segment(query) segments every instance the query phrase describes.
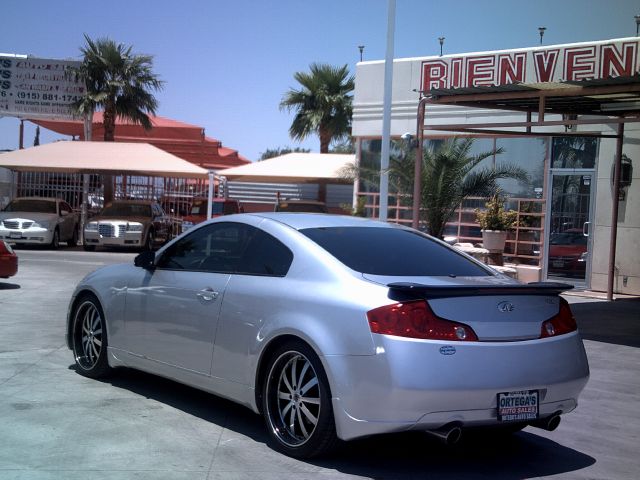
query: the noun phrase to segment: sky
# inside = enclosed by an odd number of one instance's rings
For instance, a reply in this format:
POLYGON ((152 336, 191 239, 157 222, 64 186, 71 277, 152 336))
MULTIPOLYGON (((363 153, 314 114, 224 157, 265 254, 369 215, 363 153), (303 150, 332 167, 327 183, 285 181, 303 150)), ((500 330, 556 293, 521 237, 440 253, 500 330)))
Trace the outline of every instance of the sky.
MULTIPOLYGON (((256 160, 264 150, 280 147, 301 147, 319 151, 319 139, 314 136, 301 143, 292 140, 287 133, 294 114, 278 109, 283 94, 291 88, 298 88, 293 76, 296 71, 307 71, 312 62, 348 65, 353 74, 360 57, 358 46, 364 45, 364 60, 383 60, 386 49, 388 0, 179 0, 111 0, 106 2, 61 0, 1 0, 0 53, 31 54, 41 58, 79 59, 85 33, 94 39, 105 37, 133 47, 133 52, 154 55, 154 71, 165 82, 163 90, 156 94, 159 101, 158 115, 204 127, 207 136, 215 138, 250 160, 256 160)), ((538 26, 547 27, 542 43, 550 45, 636 36, 635 15, 640 15, 640 0, 396 0, 395 58, 437 55, 439 51, 438 37, 445 36, 444 53, 449 54, 537 46, 540 40, 538 26)), ((0 117, 0 150, 18 148, 19 119, 0 117)), ((35 125, 25 121, 25 147, 33 144, 35 125)), ((63 137, 43 129, 40 140, 46 143, 63 137)))

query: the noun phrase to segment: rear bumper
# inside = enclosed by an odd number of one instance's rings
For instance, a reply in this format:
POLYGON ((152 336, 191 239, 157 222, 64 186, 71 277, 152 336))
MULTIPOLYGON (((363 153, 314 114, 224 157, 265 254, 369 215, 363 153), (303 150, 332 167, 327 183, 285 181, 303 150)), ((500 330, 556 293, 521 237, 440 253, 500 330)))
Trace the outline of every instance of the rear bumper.
POLYGON ((7 255, 5 256, 0 256, 0 278, 7 278, 13 276, 17 273, 18 269, 18 257, 14 255, 7 255))
POLYGON ((540 390, 540 418, 556 413, 566 413, 576 408, 578 396, 587 382, 589 374, 587 359, 581 339, 577 332, 559 337, 520 342, 456 342, 448 344, 436 341, 406 339, 374 334, 378 354, 371 356, 324 356, 332 389, 334 410, 338 435, 345 440, 368 435, 415 429, 422 430, 435 429, 452 422, 465 426, 495 425, 499 423, 497 417, 497 393, 524 390, 540 390), (439 352, 442 346, 447 346, 446 355, 439 352), (451 346, 455 347, 455 354, 451 354, 451 346))

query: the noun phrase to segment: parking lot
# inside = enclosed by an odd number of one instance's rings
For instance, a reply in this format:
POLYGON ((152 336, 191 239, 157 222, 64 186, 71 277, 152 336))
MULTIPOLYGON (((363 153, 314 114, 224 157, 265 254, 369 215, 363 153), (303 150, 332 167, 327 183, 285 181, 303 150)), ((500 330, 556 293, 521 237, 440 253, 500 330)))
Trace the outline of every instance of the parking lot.
POLYGON ((506 442, 483 438, 469 438, 451 449, 420 433, 385 436, 344 444, 333 456, 311 461, 299 461, 278 454, 269 447, 262 419, 247 409, 205 393, 162 379, 134 371, 122 371, 107 381, 90 380, 75 373, 72 355, 65 345, 64 329, 67 304, 76 283, 87 273, 105 264, 132 261, 135 253, 85 252, 78 249, 47 250, 19 249, 20 269, 17 276, 0 282, 0 479, 290 479, 311 478, 442 479, 508 479, 533 478, 592 479, 637 479, 640 468, 638 445, 640 430, 640 302, 637 298, 610 303, 568 296, 584 335, 592 375, 575 412, 565 416, 557 432, 549 432, 529 427, 506 442))

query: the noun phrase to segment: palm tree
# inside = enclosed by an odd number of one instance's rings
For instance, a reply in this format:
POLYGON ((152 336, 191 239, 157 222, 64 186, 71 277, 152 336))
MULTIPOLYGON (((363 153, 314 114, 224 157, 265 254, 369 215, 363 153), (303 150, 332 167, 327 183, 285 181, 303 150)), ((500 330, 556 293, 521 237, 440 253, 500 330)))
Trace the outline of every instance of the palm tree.
MULTIPOLYGON (((505 177, 527 182, 528 176, 525 170, 513 164, 502 163, 495 166, 476 168, 486 158, 503 153, 502 148, 473 155, 471 153, 474 139, 469 137, 461 138, 453 137, 425 149, 423 157, 421 194, 422 218, 427 225, 431 235, 442 238, 446 224, 464 199, 474 196, 490 197, 500 191, 496 181, 505 177)), ((400 194, 411 195, 413 191, 414 179, 414 152, 410 154, 398 153, 391 156, 389 170, 390 189, 400 194)), ((380 174, 372 169, 352 166, 342 173, 351 179, 358 175, 361 181, 376 185, 380 174)), ((401 152, 401 145, 393 144, 392 151, 401 152)))
MULTIPOLYGON (((90 135, 86 123, 90 123, 95 110, 103 109, 104 141, 114 141, 116 118, 120 117, 141 125, 146 129, 152 128, 148 114, 155 114, 158 103, 152 92, 161 90, 163 84, 153 72, 153 56, 132 54, 132 47, 117 43, 107 38, 93 40, 85 34, 86 45, 80 48, 84 58, 81 64, 73 73, 85 83, 87 93, 74 104, 76 113, 85 117, 85 135, 90 135)), ((112 179, 107 177, 105 181, 105 203, 113 198, 112 179)))
POLYGON ((289 131, 291 137, 296 140, 302 140, 313 134, 317 134, 320 139, 320 153, 328 153, 330 143, 334 140, 342 140, 350 134, 350 130, 352 111, 352 97, 348 94, 354 90, 354 77, 349 74, 347 65, 336 67, 326 64, 312 63, 310 67, 310 73, 302 72, 296 72, 293 77, 302 86, 299 90, 291 89, 285 93, 280 104, 280 110, 295 111, 295 116, 289 131))

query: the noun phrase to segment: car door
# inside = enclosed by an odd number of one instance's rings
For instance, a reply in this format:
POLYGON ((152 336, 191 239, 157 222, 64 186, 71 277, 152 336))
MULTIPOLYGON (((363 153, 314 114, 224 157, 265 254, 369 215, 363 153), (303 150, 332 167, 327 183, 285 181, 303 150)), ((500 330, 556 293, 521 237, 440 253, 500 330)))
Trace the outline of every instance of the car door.
POLYGON ((219 223, 205 226, 194 231, 162 252, 156 262, 157 267, 152 271, 145 270, 139 279, 128 287, 126 304, 125 323, 128 350, 138 356, 209 376, 211 365, 214 341, 220 310, 230 273, 234 269, 238 259, 238 252, 242 251, 246 243, 246 233, 243 224, 219 223))

